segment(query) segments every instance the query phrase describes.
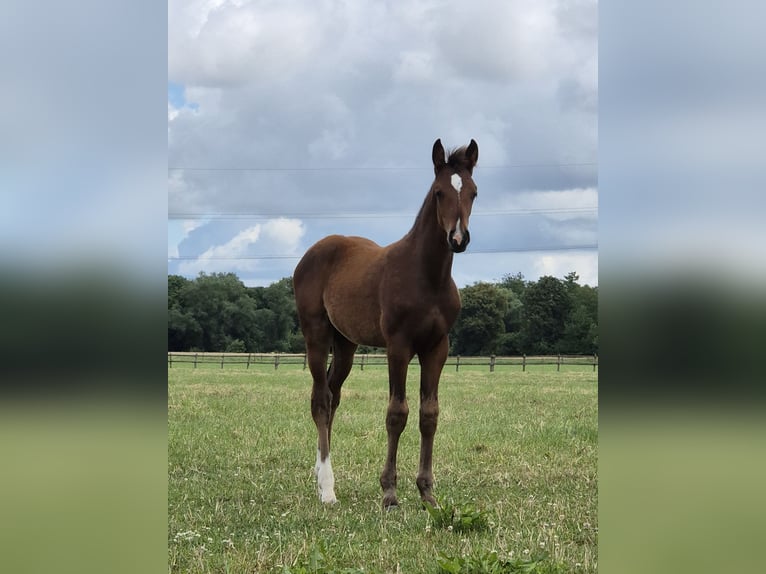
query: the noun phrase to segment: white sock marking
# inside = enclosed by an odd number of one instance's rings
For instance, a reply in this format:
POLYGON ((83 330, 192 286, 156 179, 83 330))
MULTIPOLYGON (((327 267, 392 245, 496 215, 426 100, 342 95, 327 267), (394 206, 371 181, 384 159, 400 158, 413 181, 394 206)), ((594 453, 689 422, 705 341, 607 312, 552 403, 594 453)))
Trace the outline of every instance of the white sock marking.
POLYGON ((318 493, 320 498, 323 503, 336 503, 337 501, 334 491, 334 476, 329 453, 325 460, 321 461, 319 448, 317 450, 317 457, 315 467, 315 471, 317 482, 318 493))

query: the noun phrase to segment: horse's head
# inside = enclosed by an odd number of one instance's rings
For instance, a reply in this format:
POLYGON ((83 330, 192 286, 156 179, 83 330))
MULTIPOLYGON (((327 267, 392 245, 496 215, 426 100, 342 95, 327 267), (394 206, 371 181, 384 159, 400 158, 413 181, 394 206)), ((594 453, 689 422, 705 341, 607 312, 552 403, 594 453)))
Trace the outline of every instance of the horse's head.
POLYGON ((436 202, 438 223, 445 233, 446 239, 453 252, 458 253, 465 251, 470 240, 468 225, 473 203, 477 195, 477 187, 472 178, 472 171, 478 160, 478 146, 473 138, 468 146, 455 149, 445 160, 445 151, 439 138, 433 145, 432 157, 436 176, 431 191, 436 202))

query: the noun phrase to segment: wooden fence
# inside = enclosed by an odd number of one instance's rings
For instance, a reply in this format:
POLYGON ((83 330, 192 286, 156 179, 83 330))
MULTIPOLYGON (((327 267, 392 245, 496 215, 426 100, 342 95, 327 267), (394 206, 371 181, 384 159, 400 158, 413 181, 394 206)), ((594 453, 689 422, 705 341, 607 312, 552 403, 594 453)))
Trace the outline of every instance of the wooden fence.
MULTIPOLYGON (((222 369, 227 365, 248 368, 263 365, 272 365, 275 370, 284 365, 301 365, 303 369, 307 369, 306 354, 254 353, 190 352, 168 352, 168 367, 192 365, 192 368, 218 366, 222 369)), ((491 373, 498 367, 519 367, 525 372, 528 366, 555 365, 558 372, 562 365, 575 365, 592 367, 594 373, 598 366, 598 355, 593 355, 497 356, 473 356, 467 357, 449 356, 444 369, 454 367, 456 372, 462 367, 474 366, 487 367, 491 373)), ((353 365, 362 371, 367 367, 387 367, 387 357, 383 354, 374 354, 356 353, 353 365)))

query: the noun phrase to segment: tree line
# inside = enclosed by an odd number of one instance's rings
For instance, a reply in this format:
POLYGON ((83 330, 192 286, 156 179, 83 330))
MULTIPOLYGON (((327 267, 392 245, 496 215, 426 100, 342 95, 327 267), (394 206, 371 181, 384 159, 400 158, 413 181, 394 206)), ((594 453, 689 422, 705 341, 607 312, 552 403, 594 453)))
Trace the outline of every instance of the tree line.
MULTIPOLYGON (((462 311, 450 334, 450 354, 455 355, 589 354, 598 353, 598 288, 579 284, 577 273, 571 272, 562 279, 546 275, 535 281, 526 281, 521 273, 507 274, 498 282, 479 282, 461 289, 462 311)), ((296 310, 291 278, 284 278, 266 287, 246 287, 234 273, 202 273, 193 280, 177 275, 168 275, 168 351, 275 352, 301 353, 305 350, 296 310)), ((375 352, 374 348, 360 346, 360 351, 375 352)))

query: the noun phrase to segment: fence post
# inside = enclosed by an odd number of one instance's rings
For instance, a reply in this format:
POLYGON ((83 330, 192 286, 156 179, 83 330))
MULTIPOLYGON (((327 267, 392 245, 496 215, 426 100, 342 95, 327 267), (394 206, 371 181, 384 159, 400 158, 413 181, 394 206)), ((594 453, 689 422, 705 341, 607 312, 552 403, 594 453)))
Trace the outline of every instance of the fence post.
POLYGON ((225 355, 226 354, 222 353, 221 358, 221 369, 225 368, 224 367, 224 363, 225 355))
POLYGON ((303 370, 305 371, 307 367, 307 353, 304 353, 304 355, 303 370))
POLYGON ((172 368, 172 352, 168 354, 169 358, 169 367, 172 368))
POLYGON ((459 354, 456 358, 456 372, 458 372, 460 363, 460 356, 459 354))
POLYGON ((522 371, 525 372, 526 364, 526 354, 523 354, 522 363, 522 371))
POLYGON ((490 356, 490 372, 494 372, 496 356, 494 354, 490 356))
POLYGON ((557 372, 560 371, 561 359, 561 354, 559 353, 557 357, 557 372))
POLYGON ((248 353, 248 355, 246 369, 249 369, 249 367, 251 359, 251 353, 248 353))
POLYGON ((274 367, 276 371, 279 365, 279 355, 277 354, 275 354, 274 361, 274 367))
POLYGON ((364 369, 365 359, 367 355, 367 353, 363 353, 361 357, 360 370, 363 371, 364 369))
POLYGON ((597 356, 594 352, 593 357, 593 372, 597 371, 596 370, 597 358, 597 356))
POLYGON ((194 367, 196 370, 197 366, 197 358, 198 354, 196 353, 195 352, 194 359, 194 367))

